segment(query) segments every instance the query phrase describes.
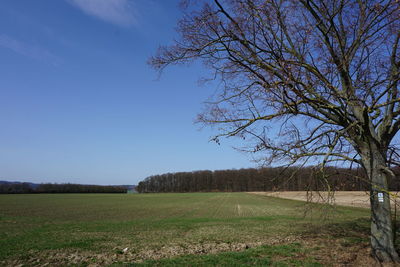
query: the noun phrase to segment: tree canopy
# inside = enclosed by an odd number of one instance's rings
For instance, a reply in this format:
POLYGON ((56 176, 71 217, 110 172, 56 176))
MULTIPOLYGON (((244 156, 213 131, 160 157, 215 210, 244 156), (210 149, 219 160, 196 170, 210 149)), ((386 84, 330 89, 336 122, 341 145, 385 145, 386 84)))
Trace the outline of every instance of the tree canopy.
POLYGON ((399 1, 224 1, 211 3, 205 2, 200 11, 190 9, 177 26, 182 38, 172 46, 161 47, 158 54, 149 61, 156 68, 161 69, 168 65, 201 59, 212 72, 214 76, 222 81, 220 92, 207 106, 207 111, 199 116, 199 120, 207 124, 218 124, 221 130, 216 139, 221 136, 242 136, 251 137, 257 142, 253 147, 253 151, 268 152, 271 160, 289 159, 291 163, 312 156, 324 156, 324 162, 341 160, 359 162, 359 147, 358 140, 366 131, 386 147, 391 148, 392 141, 400 126, 400 100, 397 94, 399 75, 399 1), (272 132, 269 126, 275 126, 277 122, 286 126, 272 132))

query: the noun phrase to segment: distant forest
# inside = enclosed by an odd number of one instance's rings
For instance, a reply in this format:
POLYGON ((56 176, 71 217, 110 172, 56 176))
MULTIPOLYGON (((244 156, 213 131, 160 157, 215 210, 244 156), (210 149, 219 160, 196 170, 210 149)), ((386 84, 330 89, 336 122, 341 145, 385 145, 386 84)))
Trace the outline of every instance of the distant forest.
MULTIPOLYGON (((367 180, 362 169, 349 169, 333 167, 327 167, 323 173, 317 167, 311 167, 299 168, 291 167, 289 168, 263 168, 257 169, 253 168, 234 170, 224 170, 212 171, 206 170, 200 171, 169 173, 151 176, 140 182, 136 188, 139 193, 174 192, 216 192, 265 191, 275 191, 279 190, 288 191, 323 190, 352 191, 365 191, 369 189, 367 180)), ((394 169, 397 178, 389 181, 389 190, 396 191, 400 191, 400 168, 394 169)))
POLYGON ((129 188, 126 186, 107 186, 93 185, 71 184, 52 184, 50 183, 44 184, 22 183, 14 182, 0 182, 0 194, 11 194, 34 193, 126 193, 129 188))

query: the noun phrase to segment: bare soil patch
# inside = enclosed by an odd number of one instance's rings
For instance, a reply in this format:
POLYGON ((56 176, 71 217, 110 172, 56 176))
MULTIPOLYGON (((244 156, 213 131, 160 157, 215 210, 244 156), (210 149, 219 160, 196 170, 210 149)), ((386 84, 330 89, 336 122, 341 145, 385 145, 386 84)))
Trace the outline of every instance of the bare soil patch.
POLYGON ((263 242, 245 243, 225 243, 187 244, 164 246, 158 249, 147 249, 136 251, 128 249, 125 253, 116 248, 107 253, 96 253, 88 251, 60 250, 51 250, 39 253, 32 253, 23 260, 19 259, 10 259, 7 261, 2 261, 0 265, 9 266, 40 266, 73 265, 84 265, 92 267, 104 266, 116 263, 125 264, 139 263, 151 259, 156 260, 192 254, 194 255, 211 254, 230 251, 231 252, 235 251, 237 252, 263 245, 275 245, 290 244, 294 242, 300 243, 303 247, 307 247, 308 252, 302 253, 295 256, 295 258, 304 260, 311 256, 316 260, 322 263, 328 263, 332 266, 399 266, 390 264, 382 265, 375 261, 370 255, 369 244, 363 242, 349 246, 343 243, 343 239, 326 239, 326 237, 304 235, 306 236, 291 236, 283 238, 272 238, 263 242))
POLYGON ((15 258, 3 261, 0 261, 0 266, 27 266, 45 266, 68 265, 86 265, 92 267, 104 266, 116 263, 137 263, 146 260, 156 260, 186 255, 190 254, 194 255, 213 254, 224 252, 237 252, 264 245, 277 245, 295 242, 299 242, 298 238, 291 236, 279 238, 278 237, 256 242, 238 243, 228 243, 224 242, 214 243, 173 244, 169 245, 165 245, 156 249, 152 248, 142 249, 137 251, 130 248, 112 248, 109 252, 97 253, 90 251, 67 250, 63 249, 55 250, 50 250, 38 253, 34 251, 30 251, 24 259, 15 258))
MULTIPOLYGON (((296 200, 305 201, 309 201, 317 203, 325 203, 329 200, 329 196, 328 192, 320 191, 322 192, 312 192, 302 191, 283 191, 281 192, 250 192, 253 194, 263 195, 282 198, 296 200)), ((338 205, 355 207, 368 208, 370 207, 369 198, 369 192, 363 191, 339 191, 333 192, 332 199, 334 204, 338 205)), ((400 196, 399 192, 391 192, 395 195, 399 195, 400 196)), ((397 199, 397 206, 400 202, 400 199, 397 199)), ((392 205, 394 205, 394 200, 392 200, 392 205)))

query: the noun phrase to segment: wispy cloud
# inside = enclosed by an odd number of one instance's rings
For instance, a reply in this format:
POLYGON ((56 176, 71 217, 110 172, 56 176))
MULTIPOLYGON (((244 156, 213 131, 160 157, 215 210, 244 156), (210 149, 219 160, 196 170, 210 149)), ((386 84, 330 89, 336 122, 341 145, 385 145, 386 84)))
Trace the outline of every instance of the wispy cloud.
POLYGON ((79 8, 84 12, 89 15, 94 16, 103 20, 117 25, 124 26, 130 26, 136 24, 136 19, 135 12, 132 1, 128 0, 66 0, 70 3, 79 8))
POLYGON ((61 59, 42 47, 32 45, 22 42, 4 34, 0 34, 0 47, 7 48, 19 54, 41 61, 57 66, 61 64, 61 59))

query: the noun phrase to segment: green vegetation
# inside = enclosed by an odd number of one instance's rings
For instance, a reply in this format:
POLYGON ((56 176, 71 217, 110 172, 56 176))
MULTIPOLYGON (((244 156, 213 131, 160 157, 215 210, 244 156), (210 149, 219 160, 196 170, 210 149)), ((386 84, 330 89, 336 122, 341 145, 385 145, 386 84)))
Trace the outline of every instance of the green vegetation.
POLYGON ((341 247, 346 248, 363 243, 368 244, 368 210, 352 208, 327 208, 321 205, 316 205, 311 209, 301 202, 244 193, 189 193, 187 194, 60 194, 20 195, 0 195, 0 265, 10 265, 25 263, 31 265, 47 263, 54 264, 87 264, 92 263, 109 264, 117 262, 125 263, 162 258, 176 257, 172 259, 157 261, 146 261, 142 264, 184 264, 190 261, 198 265, 217 263, 221 265, 230 265, 231 260, 243 264, 261 264, 265 261, 293 265, 298 261, 305 264, 316 262, 312 256, 314 252, 329 247, 333 240, 339 240, 341 247), (311 256, 304 254, 304 250, 314 246, 310 251, 311 256), (303 240, 308 240, 311 244, 305 244, 303 240), (215 255, 197 255, 210 253, 215 255), (290 245, 294 242, 302 244, 290 245))

